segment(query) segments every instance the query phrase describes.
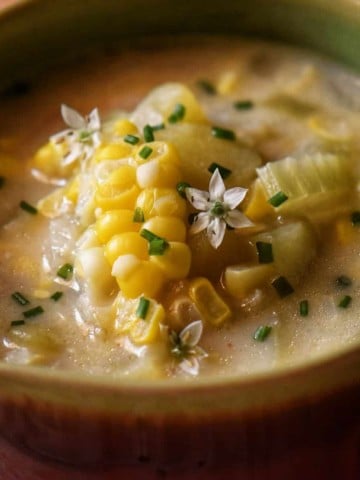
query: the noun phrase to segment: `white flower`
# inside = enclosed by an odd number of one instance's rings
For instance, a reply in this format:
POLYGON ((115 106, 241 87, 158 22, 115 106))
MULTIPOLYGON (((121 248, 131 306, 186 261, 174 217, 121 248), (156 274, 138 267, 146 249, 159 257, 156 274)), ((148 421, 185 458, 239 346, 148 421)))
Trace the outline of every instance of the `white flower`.
POLYGON ((212 246, 216 249, 221 245, 225 234, 226 226, 234 228, 250 227, 254 224, 242 213, 235 208, 243 201, 247 193, 247 189, 236 187, 226 190, 225 185, 218 169, 216 169, 211 177, 209 185, 209 192, 203 191, 193 188, 187 188, 185 191, 188 200, 196 209, 202 211, 196 215, 195 220, 190 229, 190 233, 194 234, 206 229, 209 240, 212 246))
POLYGON ((100 131, 101 129, 101 123, 98 110, 97 108, 93 109, 88 116, 84 117, 75 110, 62 103, 61 110, 62 118, 69 128, 62 131, 50 137, 50 141, 62 151, 63 155, 63 166, 69 165, 77 160, 84 161, 88 160, 93 154, 95 149, 100 145, 101 141, 100 131))
POLYGON ((200 359, 207 357, 207 353, 202 348, 198 346, 203 330, 203 325, 201 319, 188 324, 179 334, 173 331, 170 332, 170 339, 172 346, 171 353, 180 360, 179 368, 190 375, 197 375, 200 367, 199 362, 200 359))

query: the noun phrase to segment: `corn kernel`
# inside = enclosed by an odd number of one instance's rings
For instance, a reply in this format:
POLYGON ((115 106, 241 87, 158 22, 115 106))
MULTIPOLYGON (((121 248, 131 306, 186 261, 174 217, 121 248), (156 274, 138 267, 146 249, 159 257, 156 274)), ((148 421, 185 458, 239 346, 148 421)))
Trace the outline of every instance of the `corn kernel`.
POLYGON ((158 338, 160 331, 160 323, 164 321, 165 316, 165 312, 163 306, 151 299, 148 311, 145 319, 137 318, 135 322, 133 322, 130 328, 130 337, 133 342, 140 345, 147 344, 154 342, 158 338))
POLYGON ((49 177, 67 177, 73 172, 74 164, 64 166, 61 161, 62 158, 61 153, 51 142, 49 142, 41 147, 35 154, 32 161, 32 166, 36 169, 40 170, 44 174, 49 177))
POLYGON ((150 188, 154 187, 163 188, 175 188, 177 184, 182 178, 181 172, 177 166, 173 164, 156 160, 152 160, 137 167, 137 183, 142 188, 150 188))
POLYGON ((116 121, 114 125, 114 129, 113 130, 115 134, 121 136, 125 136, 129 134, 136 135, 138 132, 136 125, 127 119, 121 119, 117 121, 116 121))
POLYGON ((249 193, 249 199, 247 203, 246 207, 244 211, 245 215, 252 221, 258 221, 269 215, 274 215, 274 210, 272 206, 268 203, 266 195, 264 190, 259 180, 256 180, 252 185, 251 189, 249 193))
POLYGON ((189 295, 195 304, 204 320, 215 326, 219 326, 224 323, 225 320, 231 316, 231 312, 228 306, 217 293, 212 284, 205 278, 199 277, 190 282, 189 295))
POLYGON ((140 229, 140 224, 133 221, 134 211, 132 210, 121 209, 117 210, 109 210, 101 215, 97 220, 95 225, 95 229, 99 238, 102 243, 108 242, 113 236, 117 234, 131 231, 135 232, 140 229))
POLYGON ((114 322, 112 326, 113 330, 117 333, 123 334, 124 333, 128 333, 133 323, 136 322, 137 318, 135 313, 137 308, 138 303, 138 299, 131 299, 125 298, 120 291, 114 302, 113 306, 113 310, 115 310, 114 318, 114 322))
POLYGON ((114 143, 106 145, 98 149, 94 157, 94 163, 99 163, 106 160, 116 160, 128 157, 132 154, 133 149, 131 145, 121 142, 123 143, 114 143))
POLYGON ((122 165, 112 172, 109 176, 107 180, 101 183, 98 183, 95 195, 95 200, 98 206, 104 210, 121 209, 133 209, 136 200, 139 194, 139 189, 136 184, 136 172, 135 168, 128 165, 122 165))
POLYGON ((38 211, 43 215, 49 218, 54 218, 66 212, 70 208, 70 203, 66 201, 65 192, 67 188, 63 187, 55 190, 49 194, 38 201, 37 206, 38 211))
POLYGON ((125 280, 137 269, 141 262, 138 257, 133 254, 124 254, 126 255, 121 255, 114 261, 111 272, 113 276, 117 277, 119 281, 125 280))
POLYGON ((182 220, 177 217, 167 216, 154 216, 145 222, 142 226, 142 228, 148 230, 158 236, 165 239, 170 242, 185 242, 186 238, 186 228, 185 224, 182 220))
POLYGON ((144 146, 144 145, 137 147, 134 157, 136 162, 140 165, 146 163, 150 160, 156 160, 162 163, 170 163, 176 165, 180 165, 180 160, 177 151, 175 147, 172 143, 166 142, 156 141, 145 144, 152 149, 151 156, 146 159, 143 158, 140 154, 144 146))
POLYGON ((73 203, 76 203, 78 199, 79 191, 79 177, 77 176, 70 181, 69 182, 65 188, 64 193, 67 199, 73 203))
POLYGON ((226 268, 224 275, 224 283, 227 291, 233 296, 240 299, 245 297, 254 290, 259 287, 262 287, 270 278, 276 274, 274 266, 269 264, 265 264, 263 265, 256 265, 248 267, 244 266, 230 266, 226 268))
POLYGON ((148 242, 143 238, 136 232, 124 232, 116 235, 110 239, 105 248, 105 255, 111 265, 113 264, 118 257, 122 255, 132 254, 140 259, 145 260, 148 258, 148 242))
POLYGON ((147 297, 154 298, 159 294, 164 284, 165 279, 164 275, 160 269, 150 261, 142 261, 127 277, 125 280, 117 279, 118 284, 125 297, 130 298, 134 298, 143 295, 147 297))
POLYGON ((191 251, 187 244, 179 242, 169 242, 169 245, 162 255, 151 255, 149 260, 159 267, 167 278, 177 280, 185 278, 189 273, 191 262, 191 251))
POLYGON ((178 193, 175 189, 161 188, 150 188, 142 190, 136 201, 136 207, 142 208, 145 218, 151 218, 157 216, 173 216, 184 219, 186 214, 186 202, 178 193))

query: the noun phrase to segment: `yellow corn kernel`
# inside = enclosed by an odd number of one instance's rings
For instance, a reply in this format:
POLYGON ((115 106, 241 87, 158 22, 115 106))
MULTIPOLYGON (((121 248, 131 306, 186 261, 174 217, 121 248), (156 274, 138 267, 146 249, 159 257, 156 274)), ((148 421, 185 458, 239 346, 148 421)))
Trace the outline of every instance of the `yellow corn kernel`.
POLYGON ((146 163, 151 160, 156 160, 162 163, 169 163, 177 165, 180 165, 180 159, 178 155, 177 151, 175 147, 172 143, 160 141, 154 141, 146 144, 147 147, 151 148, 152 152, 151 152, 150 156, 144 159, 140 154, 145 145, 138 146, 136 150, 134 156, 135 161, 140 165, 146 163))
POLYGON ((99 163, 106 160, 116 160, 121 159, 125 157, 129 157, 133 151, 133 147, 129 144, 123 142, 121 143, 112 143, 99 148, 96 153, 94 157, 94 163, 99 163))
POLYGON ((176 189, 162 188, 147 188, 141 192, 136 201, 136 206, 142 209, 144 216, 148 219, 157 216, 173 216, 184 219, 186 215, 186 202, 178 193, 176 189))
POLYGON ((111 265, 112 265, 119 256, 131 254, 135 256, 140 259, 145 260, 148 258, 148 242, 143 238, 136 232, 127 232, 118 234, 111 238, 109 242, 105 245, 105 256, 111 265))
POLYGON ((142 226, 142 228, 150 231, 156 235, 160 237, 165 239, 170 242, 185 242, 186 238, 186 228, 185 224, 182 220, 177 217, 167 216, 154 216, 145 222, 142 226))
POLYGON ((128 274, 121 279, 116 277, 116 279, 121 290, 124 296, 128 298, 135 298, 143 295, 147 297, 154 298, 158 295, 164 285, 165 279, 163 272, 155 265, 149 261, 142 261, 132 269, 129 269, 128 274))
POLYGON ((140 224, 133 221, 134 214, 133 210, 120 209, 118 210, 110 210, 102 214, 97 220, 95 225, 95 229, 97 233, 99 240, 103 243, 107 242, 115 235, 120 233, 129 232, 137 232, 140 228, 140 224))
POLYGON ((204 320, 215 326, 219 326, 224 323, 225 320, 231 316, 231 312, 228 306, 217 293, 210 281, 203 277, 199 277, 190 282, 189 295, 195 304, 204 320))
POLYGON ((127 119, 121 119, 117 121, 116 121, 114 125, 113 130, 115 134, 121 136, 125 136, 129 134, 134 135, 136 135, 138 132, 136 125, 127 119))
POLYGON ((135 343, 140 345, 147 344, 154 342, 158 338, 160 331, 160 323, 164 321, 165 316, 165 312, 163 306, 155 301, 150 299, 149 307, 145 319, 138 318, 131 325, 129 334, 132 341, 135 343))
POLYGON ((136 314, 136 310, 138 305, 139 299, 131 299, 125 298, 121 291, 120 291, 114 301, 112 309, 113 313, 113 321, 111 321, 108 328, 116 333, 121 334, 128 333, 132 325, 137 319, 136 314))
POLYGON ((97 205, 104 210, 121 209, 133 209, 136 200, 139 194, 139 189, 136 183, 136 171, 134 167, 127 165, 121 165, 118 169, 114 170, 109 176, 107 180, 101 183, 98 183, 95 195, 95 201, 97 205))
POLYGON ((32 167, 40 171, 45 175, 49 177, 68 177, 72 172, 74 167, 74 163, 64 166, 61 161, 62 158, 61 153, 61 149, 58 149, 53 143, 49 142, 41 147, 35 154, 32 161, 32 167))
POLYGON ((169 245, 162 255, 151 255, 149 260, 160 268, 168 279, 179 280, 188 276, 191 264, 191 250, 187 244, 180 242, 169 242, 169 245))
POLYGON ((274 266, 270 264, 262 264, 264 265, 242 266, 238 266, 236 265, 227 267, 224 274, 224 281, 225 287, 230 294, 235 297, 240 299, 245 297, 254 290, 259 287, 262 287, 276 272, 274 266))
POLYGON ((358 231, 352 224, 350 220, 349 216, 345 217, 340 217, 335 223, 335 227, 336 237, 338 241, 341 245, 347 245, 355 241, 356 238, 358 238, 358 231))
POLYGON ((177 184, 182 178, 180 170, 176 165, 169 163, 156 160, 152 160, 137 167, 137 183, 142 188, 150 188, 154 187, 163 188, 175 188, 177 184))
POLYGON ((245 208, 244 213, 250 220, 254 221, 258 221, 269 215, 274 215, 274 208, 268 203, 267 199, 266 194, 258 178, 252 185, 249 194, 249 199, 245 208))
POLYGON ((64 193, 67 199, 73 203, 76 203, 78 199, 79 191, 79 177, 77 176, 70 181, 69 182, 65 188, 64 193))

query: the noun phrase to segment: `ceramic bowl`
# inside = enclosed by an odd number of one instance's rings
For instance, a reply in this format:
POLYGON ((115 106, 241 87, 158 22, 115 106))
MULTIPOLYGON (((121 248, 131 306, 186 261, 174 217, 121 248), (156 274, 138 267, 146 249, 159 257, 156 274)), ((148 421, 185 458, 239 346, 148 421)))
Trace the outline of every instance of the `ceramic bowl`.
MULTIPOLYGON (((121 383, 105 378, 94 378, 33 367, 17 367, 0 363, 0 478, 6 480, 121 478, 148 479, 163 477, 173 478, 310 479, 360 479, 360 347, 342 354, 288 369, 241 379, 233 378, 168 383, 127 381, 121 383)), ((6 89, 35 73, 43 71, 64 60, 70 51, 110 44, 123 36, 160 33, 182 34, 191 32, 253 34, 267 38, 274 38, 315 48, 355 67, 360 67, 360 6, 357 1, 295 0, 227 0, 220 2, 194 0, 190 3, 166 0, 142 1, 103 0, 73 1, 34 0, 8 2, 0 14, 0 88, 6 89)))

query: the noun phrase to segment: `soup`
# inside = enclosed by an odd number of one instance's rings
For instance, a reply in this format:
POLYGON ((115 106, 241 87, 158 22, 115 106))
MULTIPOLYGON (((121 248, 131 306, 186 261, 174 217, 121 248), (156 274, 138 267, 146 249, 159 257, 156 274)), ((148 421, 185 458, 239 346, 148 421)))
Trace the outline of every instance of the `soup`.
POLYGON ((26 86, 5 92, 2 99, 1 139, 1 235, 1 357, 3 362, 79 370, 88 375, 100 374, 157 378, 242 375, 289 366, 337 352, 359 342, 360 324, 355 313, 358 309, 360 210, 357 188, 358 170, 358 77, 328 61, 305 52, 277 45, 219 38, 192 39, 140 41, 130 47, 94 55, 37 81, 28 92, 26 86))

